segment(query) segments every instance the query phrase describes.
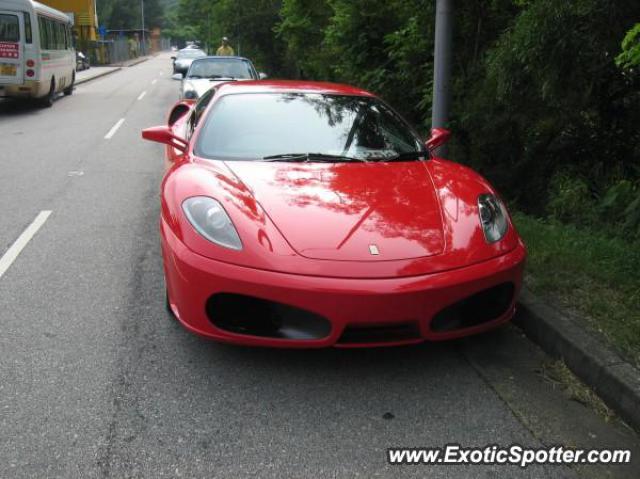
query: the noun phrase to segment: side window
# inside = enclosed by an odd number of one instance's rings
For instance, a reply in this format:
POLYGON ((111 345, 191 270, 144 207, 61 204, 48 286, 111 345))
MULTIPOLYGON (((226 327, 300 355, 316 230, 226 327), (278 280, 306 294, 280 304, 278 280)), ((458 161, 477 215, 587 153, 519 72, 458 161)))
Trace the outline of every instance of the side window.
POLYGON ((215 89, 211 89, 204 93, 197 103, 194 110, 194 117, 193 124, 194 122, 193 129, 199 122, 199 121, 207 107, 209 103, 215 94, 216 90, 215 89))
POLYGON ((215 94, 215 89, 210 89, 202 95, 198 101, 190 118, 188 122, 187 139, 190 139, 201 117, 209 103, 211 99, 215 94))
POLYGON ((56 40, 55 39, 55 33, 53 23, 51 20, 45 18, 44 23, 45 21, 45 26, 47 33, 47 44, 46 49, 51 50, 55 49, 56 40))
POLYGON ((23 12, 24 16, 25 38, 25 43, 30 44, 32 43, 32 36, 31 21, 31 17, 29 13, 27 12, 23 12))
POLYGON ((60 48, 60 25, 56 22, 52 22, 53 31, 54 33, 54 37, 55 41, 54 42, 54 48, 57 50, 61 49, 60 48))
POLYGON ((56 32, 56 49, 59 50, 64 50, 65 46, 64 33, 64 25, 60 23, 56 22, 54 22, 54 24, 56 32))
POLYGON ((41 16, 38 16, 38 22, 40 41, 40 48, 44 50, 49 49, 49 33, 47 27, 47 20, 41 16))
POLYGON ((40 47, 41 49, 45 49, 45 34, 44 21, 42 17, 38 16, 37 19, 38 23, 39 39, 40 47))
POLYGON ((53 26, 51 21, 45 18, 44 22, 47 34, 46 48, 49 50, 53 50, 55 47, 55 33, 53 30, 53 26))
POLYGON ((57 22, 49 21, 51 30, 52 32, 52 38, 53 40, 52 45, 52 49, 56 50, 59 49, 59 31, 57 22))
POLYGON ((189 117, 188 121, 187 122, 186 135, 185 135, 187 140, 190 140, 191 137, 195 128, 196 122, 195 120, 196 114, 194 110, 189 117))
POLYGON ((62 40, 61 45, 61 49, 65 51, 68 47, 67 32, 67 26, 66 24, 62 24, 60 25, 61 37, 62 40))

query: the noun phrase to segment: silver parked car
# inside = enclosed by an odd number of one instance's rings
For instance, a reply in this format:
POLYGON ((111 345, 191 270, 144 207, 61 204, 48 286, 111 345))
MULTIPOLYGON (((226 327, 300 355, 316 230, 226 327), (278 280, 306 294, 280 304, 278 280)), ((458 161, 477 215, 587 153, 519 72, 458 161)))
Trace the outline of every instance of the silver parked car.
POLYGON ((190 48, 186 48, 181 50, 177 52, 177 55, 172 57, 173 61, 173 74, 180 74, 184 75, 187 71, 194 60, 198 58, 206 57, 206 53, 199 49, 190 48))
POLYGON ((265 74, 257 72, 251 61, 243 57, 221 56, 209 56, 204 58, 200 58, 193 61, 182 82, 180 96, 180 98, 191 99, 199 98, 202 94, 218 83, 230 81, 256 80, 266 78, 265 74))

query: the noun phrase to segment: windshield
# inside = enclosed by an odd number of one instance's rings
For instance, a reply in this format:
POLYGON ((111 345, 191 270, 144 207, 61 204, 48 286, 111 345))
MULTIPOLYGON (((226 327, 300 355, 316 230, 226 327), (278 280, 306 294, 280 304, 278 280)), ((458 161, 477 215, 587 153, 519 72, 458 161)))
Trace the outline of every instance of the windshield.
POLYGON ((193 62, 187 75, 188 78, 223 78, 246 79, 253 79, 252 69, 247 61, 241 60, 229 60, 207 59, 204 59, 193 62))
POLYGON ((304 155, 304 161, 313 161, 321 155, 339 156, 341 160, 385 160, 402 157, 417 159, 421 156, 427 156, 419 138, 399 116, 377 99, 368 97, 293 93, 261 93, 257 94, 234 94, 223 96, 214 106, 198 138, 195 150, 197 155, 206 158, 231 160, 266 159, 286 161, 296 157, 290 155, 304 155))
POLYGON ((177 54, 177 58, 194 58, 206 56, 205 52, 201 50, 191 49, 189 50, 182 50, 177 54))
POLYGON ((13 15, 0 14, 0 41, 5 42, 14 42, 14 43, 19 41, 19 29, 18 16, 13 15))

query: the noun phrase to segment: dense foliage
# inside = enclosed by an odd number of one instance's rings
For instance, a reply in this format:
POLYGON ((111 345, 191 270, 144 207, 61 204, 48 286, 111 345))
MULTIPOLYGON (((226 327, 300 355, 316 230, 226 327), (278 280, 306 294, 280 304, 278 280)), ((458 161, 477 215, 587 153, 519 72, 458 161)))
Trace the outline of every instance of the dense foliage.
MULTIPOLYGON (((142 13, 141 2, 128 0, 100 0, 96 2, 97 6, 97 12, 100 25, 103 25, 112 30, 131 29, 140 29, 142 24, 142 13)), ((163 25, 164 7, 174 5, 161 0, 144 0, 145 28, 149 29, 163 25)))
MULTIPOLYGON (((520 209, 580 225, 607 229, 629 236, 640 237, 640 28, 634 25, 640 18, 640 3, 636 0, 475 0, 456 3, 452 128, 454 135, 451 157, 483 171, 520 209)), ((432 86, 435 1, 426 0, 180 0, 167 16, 174 39, 197 39, 214 49, 223 34, 231 37, 232 45, 273 76, 336 80, 356 84, 380 94, 425 131, 429 128, 432 86)))

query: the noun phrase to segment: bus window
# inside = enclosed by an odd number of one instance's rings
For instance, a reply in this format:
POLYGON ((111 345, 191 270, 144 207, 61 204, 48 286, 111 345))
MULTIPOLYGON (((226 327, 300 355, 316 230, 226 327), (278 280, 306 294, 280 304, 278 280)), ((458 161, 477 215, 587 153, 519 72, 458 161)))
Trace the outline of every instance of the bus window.
POLYGON ((0 41, 17 43, 20 39, 19 32, 19 28, 18 17, 14 15, 10 15, 2 14, 0 17, 0 41))
POLYGON ((38 22, 40 41, 40 49, 47 50, 49 45, 47 27, 46 20, 42 17, 38 15, 38 22))
POLYGON ((64 39, 62 26, 61 24, 57 22, 53 22, 53 24, 55 35, 56 42, 55 43, 55 49, 58 50, 64 49, 64 39))
POLYGON ((65 50, 64 28, 63 24, 38 15, 38 20, 40 32, 40 48, 44 50, 65 50))
POLYGON ((23 12, 24 14, 25 37, 25 43, 30 44, 32 43, 32 36, 31 21, 31 17, 29 13, 27 12, 23 12))
POLYGON ((55 24, 57 25, 59 32, 60 41, 59 42, 59 48, 57 49, 64 50, 66 49, 65 28, 64 24, 60 23, 55 24))

